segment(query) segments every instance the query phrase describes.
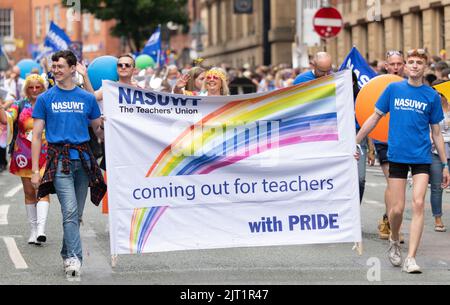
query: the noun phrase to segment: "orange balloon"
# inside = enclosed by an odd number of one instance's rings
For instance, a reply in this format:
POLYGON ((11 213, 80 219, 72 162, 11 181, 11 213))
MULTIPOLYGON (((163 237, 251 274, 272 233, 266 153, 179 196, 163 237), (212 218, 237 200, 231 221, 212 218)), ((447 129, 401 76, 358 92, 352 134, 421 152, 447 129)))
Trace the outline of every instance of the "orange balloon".
MULTIPOLYGON (((357 97, 355 106, 356 118, 360 126, 363 126, 364 122, 374 113, 376 103, 383 92, 390 83, 398 82, 404 80, 402 77, 395 75, 388 74, 375 77, 362 87, 357 97)), ((373 139, 383 142, 387 142, 388 138, 389 122, 389 114, 388 114, 380 120, 377 125, 368 136, 373 139)))

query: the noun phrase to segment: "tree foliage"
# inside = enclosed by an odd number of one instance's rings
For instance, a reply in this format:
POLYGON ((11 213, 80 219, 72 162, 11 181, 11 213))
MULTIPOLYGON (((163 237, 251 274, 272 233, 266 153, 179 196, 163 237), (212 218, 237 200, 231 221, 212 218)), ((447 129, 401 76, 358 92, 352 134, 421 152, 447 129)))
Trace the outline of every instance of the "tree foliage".
MULTIPOLYGON (((146 41, 154 31, 159 24, 165 24, 170 21, 181 25, 185 25, 188 19, 186 9, 186 4, 187 0, 90 0, 86 1, 81 1, 81 8, 82 12, 88 12, 94 15, 98 19, 105 21, 111 20, 115 20, 116 24, 110 30, 112 35, 118 37, 125 37, 128 44, 133 51, 139 51, 144 46, 146 41)), ((63 5, 74 1, 62 0, 63 5)))

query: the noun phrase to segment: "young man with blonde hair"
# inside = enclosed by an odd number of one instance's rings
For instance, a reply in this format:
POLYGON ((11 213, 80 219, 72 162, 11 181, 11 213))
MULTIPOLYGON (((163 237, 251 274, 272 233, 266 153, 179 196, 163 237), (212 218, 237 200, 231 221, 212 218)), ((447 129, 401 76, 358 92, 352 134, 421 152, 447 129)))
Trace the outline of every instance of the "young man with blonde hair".
POLYGON ((410 273, 421 273, 421 269, 417 264, 415 259, 422 235, 424 223, 424 203, 429 179, 430 167, 432 162, 430 132, 442 163, 443 177, 442 188, 448 187, 450 178, 443 138, 440 130, 439 123, 444 118, 439 96, 434 90, 423 83, 423 78, 427 64, 428 57, 423 49, 414 49, 407 52, 406 68, 408 72, 408 80, 389 84, 375 105, 375 111, 362 127, 356 138, 358 143, 375 128, 380 119, 389 112, 390 116, 388 144, 389 178, 388 191, 389 201, 388 214, 391 231, 389 242, 388 258, 393 266, 402 266, 402 258, 399 240, 399 231, 402 223, 405 204, 405 197, 408 171, 411 170, 413 178, 413 188, 412 219, 410 229, 409 248, 407 257, 403 263, 403 271, 410 273))

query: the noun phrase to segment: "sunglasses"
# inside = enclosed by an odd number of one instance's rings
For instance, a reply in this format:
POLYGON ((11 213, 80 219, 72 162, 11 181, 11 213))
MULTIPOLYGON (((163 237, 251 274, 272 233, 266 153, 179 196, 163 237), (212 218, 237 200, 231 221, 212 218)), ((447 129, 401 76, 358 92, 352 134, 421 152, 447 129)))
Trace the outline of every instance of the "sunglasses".
POLYGON ((398 50, 390 50, 386 52, 386 57, 388 58, 395 55, 403 57, 403 52, 398 50))
POLYGON ((119 68, 123 68, 123 69, 127 68, 131 68, 132 66, 131 64, 127 63, 118 63, 117 66, 119 68))
POLYGON ((28 86, 27 89, 32 90, 38 90, 44 88, 41 86, 28 86))
POLYGON ((218 76, 214 75, 209 75, 211 76, 207 76, 206 79, 207 80, 219 80, 220 78, 218 76))
POLYGON ((426 50, 424 49, 412 49, 407 52, 408 56, 410 56, 414 54, 424 55, 426 54, 426 50))

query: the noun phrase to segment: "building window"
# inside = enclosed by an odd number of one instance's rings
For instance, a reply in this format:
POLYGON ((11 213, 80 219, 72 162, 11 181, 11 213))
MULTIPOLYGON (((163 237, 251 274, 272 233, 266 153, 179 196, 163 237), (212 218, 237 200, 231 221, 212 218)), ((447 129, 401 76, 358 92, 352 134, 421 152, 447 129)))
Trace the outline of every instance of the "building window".
MULTIPOLYGON (((400 16, 396 18, 396 19, 398 23, 398 27, 397 28, 399 36, 398 47, 399 50, 401 50, 401 48, 404 48, 404 39, 403 22, 403 18, 404 17, 400 16)), ((405 51, 404 49, 403 51, 405 51)))
POLYGON ((84 35, 88 35, 90 31, 90 15, 88 14, 84 14, 83 17, 83 33, 84 35))
POLYGON ((96 34, 100 33, 101 27, 101 20, 97 19, 94 19, 94 31, 96 34))
POLYGON ((59 5, 54 5, 53 17, 53 21, 58 25, 60 25, 60 9, 59 5))
POLYGON ((36 8, 35 11, 35 20, 36 24, 35 25, 36 33, 36 37, 39 38, 42 36, 42 23, 41 14, 41 10, 40 8, 36 8))
POLYGON ((445 49, 445 19, 444 8, 442 7, 438 9, 438 18, 439 26, 439 51, 445 49))
POLYGON ((47 5, 44 9, 44 13, 45 27, 45 32, 47 33, 49 29, 50 25, 51 18, 50 17, 50 9, 47 5))
POLYGON ((418 35, 418 47, 422 48, 424 46, 423 31, 423 26, 422 28, 423 23, 423 19, 422 12, 419 12, 415 14, 417 19, 418 33, 415 35, 418 35))
MULTIPOLYGON (((382 52, 385 52, 386 48, 386 39, 385 24, 385 20, 383 20, 378 24, 380 24, 381 44, 381 48, 382 52)), ((382 56, 385 54, 381 54, 382 56)))
POLYGON ((13 19, 12 10, 10 9, 0 9, 0 37, 6 37, 11 38, 14 36, 13 33, 13 19))

